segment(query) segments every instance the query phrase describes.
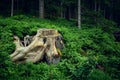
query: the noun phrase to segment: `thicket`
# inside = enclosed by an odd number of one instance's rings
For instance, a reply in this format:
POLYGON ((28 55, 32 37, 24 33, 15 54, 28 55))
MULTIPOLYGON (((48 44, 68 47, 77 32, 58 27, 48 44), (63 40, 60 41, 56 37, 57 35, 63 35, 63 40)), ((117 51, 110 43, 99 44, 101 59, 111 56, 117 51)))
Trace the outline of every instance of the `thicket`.
POLYGON ((18 16, 15 16, 7 18, 0 17, 0 79, 3 80, 32 80, 119 80, 120 78, 120 69, 119 71, 120 63, 120 43, 115 41, 115 39, 113 35, 113 33, 116 29, 115 27, 115 23, 111 21, 103 19, 100 19, 100 20, 99 24, 93 25, 88 24, 90 23, 82 24, 82 30, 77 29, 77 28, 78 27, 74 26, 76 22, 72 20, 71 21, 67 21, 63 19, 51 20, 46 20, 48 19, 43 20, 36 18, 29 17, 21 15, 18 16), (13 44, 13 35, 18 35, 22 40, 24 36, 28 34, 31 35, 36 34, 36 30, 40 28, 53 28, 58 30, 62 35, 64 39, 65 47, 62 52, 62 58, 59 64, 53 65, 54 64, 48 65, 47 63, 43 62, 36 64, 29 63, 25 64, 16 64, 12 63, 9 57, 10 54, 14 52, 15 48, 15 44, 13 44))

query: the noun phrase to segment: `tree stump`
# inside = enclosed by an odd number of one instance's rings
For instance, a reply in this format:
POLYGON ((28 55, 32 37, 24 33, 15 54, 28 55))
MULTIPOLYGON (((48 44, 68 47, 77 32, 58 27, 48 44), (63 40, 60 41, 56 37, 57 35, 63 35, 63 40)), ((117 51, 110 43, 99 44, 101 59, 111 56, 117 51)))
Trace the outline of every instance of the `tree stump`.
POLYGON ((16 46, 16 50, 10 55, 11 60, 16 63, 23 63, 30 62, 35 63, 39 62, 45 58, 46 62, 50 64, 53 63, 51 64, 55 64, 59 62, 61 57, 61 50, 63 49, 64 45, 63 40, 62 42, 62 37, 60 33, 58 33, 58 31, 54 29, 40 29, 36 32, 38 33, 34 36, 33 37, 28 35, 24 37, 24 40, 22 41, 18 38, 20 37, 14 36, 14 42, 16 46))

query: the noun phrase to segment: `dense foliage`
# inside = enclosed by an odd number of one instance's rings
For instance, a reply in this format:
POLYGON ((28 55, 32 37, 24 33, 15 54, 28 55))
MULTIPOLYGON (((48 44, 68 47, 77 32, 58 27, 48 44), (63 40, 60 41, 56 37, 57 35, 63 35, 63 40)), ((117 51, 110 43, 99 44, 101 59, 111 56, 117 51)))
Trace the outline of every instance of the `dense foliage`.
POLYGON ((67 21, 63 19, 51 20, 43 20, 36 18, 31 18, 26 16, 20 15, 19 16, 15 16, 7 18, 0 17, 0 22, 0 79, 5 80, 56 80, 119 80, 120 78, 120 69, 119 71, 120 63, 120 43, 115 41, 115 39, 112 33, 116 30, 114 22, 108 20, 102 19, 100 19, 104 22, 100 22, 100 24, 93 25, 83 24, 82 26, 82 30, 78 30, 76 26, 74 26, 76 22, 74 21, 67 21), (15 48, 15 46, 13 43, 13 35, 17 35, 18 36, 22 39, 25 35, 29 34, 30 35, 36 34, 36 30, 40 28, 52 28, 56 29, 63 35, 65 46, 64 50, 62 52, 62 57, 61 62, 56 65, 48 65, 47 63, 43 62, 36 64, 29 63, 25 64, 16 64, 12 63, 9 57, 10 54, 14 52, 15 48))

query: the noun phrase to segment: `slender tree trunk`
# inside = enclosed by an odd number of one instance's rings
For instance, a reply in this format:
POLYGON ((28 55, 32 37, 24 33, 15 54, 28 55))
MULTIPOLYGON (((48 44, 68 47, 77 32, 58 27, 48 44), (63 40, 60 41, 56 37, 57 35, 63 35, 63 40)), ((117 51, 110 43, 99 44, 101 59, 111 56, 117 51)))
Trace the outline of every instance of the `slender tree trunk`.
POLYGON ((113 8, 113 5, 114 7, 113 2, 111 2, 111 8, 109 14, 109 19, 112 20, 113 18, 113 10, 112 12, 113 8))
POLYGON ((17 1, 17 5, 16 3, 17 7, 17 12, 19 12, 19 0, 15 0, 17 1))
POLYGON ((103 11, 104 17, 106 17, 106 11, 104 7, 104 13, 103 11))
POLYGON ((61 7, 61 13, 60 14, 62 19, 63 17, 63 3, 62 2, 60 3, 61 7))
POLYGON ((17 12, 18 10, 19 5, 18 7, 18 5, 19 1, 17 0, 17 12))
POLYGON ((12 17, 14 13, 13 9, 14 11, 14 0, 12 0, 11 3, 11 15, 12 17))
POLYGON ((78 0, 78 28, 81 29, 81 0, 78 0))
POLYGON ((68 20, 70 20, 69 15, 69 6, 66 6, 65 18, 68 20))
POLYGON ((94 7, 94 11, 97 12, 97 4, 96 0, 95 0, 94 7))
POLYGON ((71 7, 70 5, 68 11, 69 16, 69 20, 71 17, 71 7))
POLYGON ((39 0, 39 16, 40 18, 44 18, 44 0, 39 0))
POLYGON ((98 12, 102 11, 101 10, 101 5, 99 0, 98 8, 98 12))
POLYGON ((63 15, 63 17, 64 19, 66 14, 64 10, 63 15))

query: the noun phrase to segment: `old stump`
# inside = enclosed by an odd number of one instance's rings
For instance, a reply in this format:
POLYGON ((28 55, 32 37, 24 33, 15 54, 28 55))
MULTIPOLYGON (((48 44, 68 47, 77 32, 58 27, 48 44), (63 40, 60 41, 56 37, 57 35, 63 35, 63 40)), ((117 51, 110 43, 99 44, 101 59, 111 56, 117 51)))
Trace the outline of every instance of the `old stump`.
POLYGON ((63 49, 64 45, 63 43, 61 34, 56 30, 54 29, 40 29, 36 32, 38 33, 34 36, 28 36, 30 35, 25 36, 23 41, 22 41, 18 38, 20 37, 14 36, 14 42, 16 46, 16 50, 10 55, 11 60, 16 63, 24 63, 29 62, 36 63, 42 61, 44 59, 45 59, 47 63, 52 64, 50 63, 54 64, 58 63, 60 61, 61 55, 61 50, 63 49))

